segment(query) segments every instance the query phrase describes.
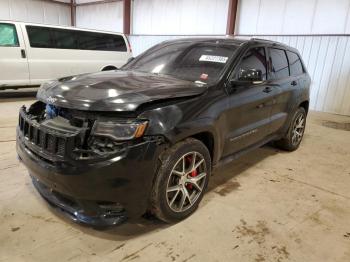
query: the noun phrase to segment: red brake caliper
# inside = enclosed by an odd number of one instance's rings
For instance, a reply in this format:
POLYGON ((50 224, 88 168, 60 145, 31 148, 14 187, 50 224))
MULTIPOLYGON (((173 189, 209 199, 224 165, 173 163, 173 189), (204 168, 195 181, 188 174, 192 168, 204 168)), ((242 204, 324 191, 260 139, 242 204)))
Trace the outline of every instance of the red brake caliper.
MULTIPOLYGON (((198 175, 197 170, 193 170, 190 174, 191 177, 196 177, 198 175)), ((193 163, 192 162, 192 158, 193 157, 190 156, 186 157, 186 162, 189 164, 193 163)), ((189 183, 186 185, 187 189, 192 189, 193 187, 193 185, 189 183)))

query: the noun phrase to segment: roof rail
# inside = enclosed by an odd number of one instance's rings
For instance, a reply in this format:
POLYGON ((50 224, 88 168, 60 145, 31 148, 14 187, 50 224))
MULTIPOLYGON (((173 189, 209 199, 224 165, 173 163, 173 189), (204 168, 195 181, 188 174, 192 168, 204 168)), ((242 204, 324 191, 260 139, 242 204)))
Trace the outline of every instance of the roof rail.
POLYGON ((270 42, 274 42, 274 41, 267 39, 253 37, 252 36, 251 40, 255 41, 253 40, 263 41, 270 42))

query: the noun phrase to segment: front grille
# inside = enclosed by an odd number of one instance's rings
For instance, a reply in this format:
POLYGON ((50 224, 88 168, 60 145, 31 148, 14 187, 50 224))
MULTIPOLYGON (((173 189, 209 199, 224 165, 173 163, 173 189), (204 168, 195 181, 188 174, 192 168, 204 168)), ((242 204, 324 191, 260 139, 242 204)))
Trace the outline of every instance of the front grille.
POLYGON ((64 139, 44 131, 30 121, 26 121, 25 117, 20 114, 19 121, 19 128, 24 138, 25 138, 30 142, 37 146, 41 149, 51 154, 56 154, 60 156, 64 156, 66 144, 64 139))
POLYGON ((73 127, 66 131, 61 128, 57 130, 38 123, 34 118, 33 120, 29 114, 22 108, 19 115, 19 135, 27 148, 37 155, 51 161, 59 160, 63 160, 66 156, 68 152, 73 150, 77 141, 81 139, 79 137, 80 129, 78 128, 73 129, 73 127))

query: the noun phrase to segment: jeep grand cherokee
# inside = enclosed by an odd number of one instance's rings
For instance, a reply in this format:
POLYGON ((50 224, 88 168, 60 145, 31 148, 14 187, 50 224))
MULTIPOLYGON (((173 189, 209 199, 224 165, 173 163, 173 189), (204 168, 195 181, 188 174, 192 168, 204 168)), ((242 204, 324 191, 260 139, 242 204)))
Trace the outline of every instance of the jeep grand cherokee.
POLYGON ((167 222, 180 221, 195 211, 202 198, 208 183, 212 168, 235 158, 243 153, 274 140, 279 147, 291 151, 297 149, 303 137, 308 109, 310 78, 297 50, 279 43, 256 39, 245 40, 233 38, 197 38, 163 42, 143 53, 119 70, 67 77, 43 84, 37 95, 38 100, 28 108, 23 106, 20 110, 17 132, 17 149, 19 157, 28 169, 36 188, 47 201, 74 220, 93 225, 116 225, 128 218, 138 217, 148 211, 167 222))

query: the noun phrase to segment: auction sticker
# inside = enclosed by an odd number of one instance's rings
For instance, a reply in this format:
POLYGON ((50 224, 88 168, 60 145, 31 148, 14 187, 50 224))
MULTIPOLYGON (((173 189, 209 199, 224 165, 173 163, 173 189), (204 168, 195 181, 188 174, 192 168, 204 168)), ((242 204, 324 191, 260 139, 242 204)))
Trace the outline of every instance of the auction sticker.
POLYGON ((228 59, 228 57, 221 56, 209 55, 202 55, 199 59, 199 61, 213 62, 218 63, 226 63, 228 59))
POLYGON ((208 74, 203 73, 200 75, 200 79, 205 80, 209 79, 208 78, 208 74))

